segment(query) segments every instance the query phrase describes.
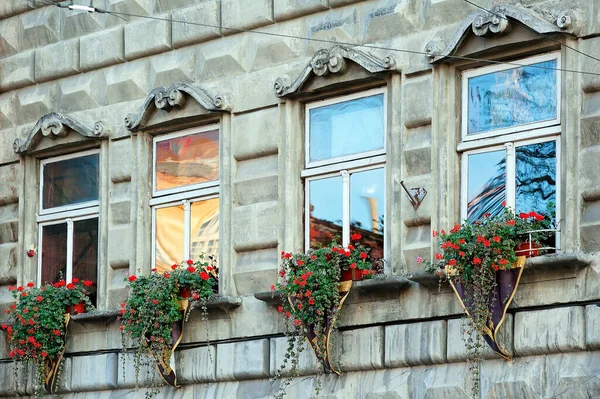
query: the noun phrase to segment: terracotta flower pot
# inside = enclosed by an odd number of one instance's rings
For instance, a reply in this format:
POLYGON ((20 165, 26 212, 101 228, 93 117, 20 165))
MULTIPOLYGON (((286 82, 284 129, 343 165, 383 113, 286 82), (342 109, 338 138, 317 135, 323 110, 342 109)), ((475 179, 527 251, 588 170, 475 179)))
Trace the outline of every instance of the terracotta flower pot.
POLYGON ((66 306, 65 313, 72 314, 80 314, 85 313, 85 304, 86 303, 82 302, 74 305, 70 305, 66 306))
POLYGON ((182 298, 190 298, 191 296, 191 291, 190 287, 186 286, 179 288, 179 296, 182 298))
POLYGON ((355 281, 360 281, 364 279, 365 271, 357 269, 350 269, 348 270, 342 270, 340 280, 342 281, 346 281, 350 280, 355 281))
POLYGON ((541 247, 538 243, 524 242, 515 247, 515 251, 517 256, 533 257, 538 256, 539 256, 539 248, 542 248, 541 247))

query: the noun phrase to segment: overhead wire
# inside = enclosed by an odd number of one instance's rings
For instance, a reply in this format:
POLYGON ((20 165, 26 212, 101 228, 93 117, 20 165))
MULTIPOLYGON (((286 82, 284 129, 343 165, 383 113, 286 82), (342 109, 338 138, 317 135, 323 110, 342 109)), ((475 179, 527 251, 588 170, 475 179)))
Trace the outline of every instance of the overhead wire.
MULTIPOLYGON (((281 38, 297 40, 301 40, 354 47, 402 53, 425 55, 430 57, 441 56, 451 59, 470 61, 500 65, 506 65, 556 71, 589 75, 600 76, 600 73, 594 72, 583 71, 575 69, 546 67, 541 65, 531 65, 508 61, 502 61, 463 56, 432 53, 428 53, 424 51, 394 48, 390 47, 356 43, 324 39, 291 35, 280 33, 229 27, 218 25, 166 18, 137 14, 111 11, 98 8, 94 8, 95 12, 117 16, 122 16, 140 18, 174 23, 178 23, 225 30, 240 33, 248 33, 281 38)), ((46 3, 44 4, 52 4, 62 8, 67 8, 66 2, 54 3, 46 3)))

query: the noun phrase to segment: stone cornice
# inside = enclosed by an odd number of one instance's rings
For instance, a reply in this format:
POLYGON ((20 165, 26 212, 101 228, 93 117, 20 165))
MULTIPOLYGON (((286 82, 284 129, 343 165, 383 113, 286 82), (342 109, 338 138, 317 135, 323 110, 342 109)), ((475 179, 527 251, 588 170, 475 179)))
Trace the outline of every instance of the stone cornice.
POLYGON ((489 36, 506 34, 511 31, 512 20, 517 21, 535 32, 540 34, 563 33, 574 34, 576 14, 573 10, 563 10, 559 12, 556 21, 552 23, 529 10, 509 5, 497 5, 490 9, 491 13, 481 10, 474 11, 461 23, 451 40, 446 44, 440 41, 431 41, 425 46, 425 51, 430 59, 430 63, 437 63, 445 60, 456 53, 469 31, 478 36, 489 36))
POLYGON ((71 116, 52 112, 41 117, 27 135, 25 139, 19 138, 15 139, 13 146, 14 152, 18 154, 28 154, 36 143, 43 137, 47 137, 50 139, 55 139, 65 137, 72 131, 76 132, 80 135, 84 137, 96 139, 102 139, 107 138, 110 134, 110 127, 105 121, 98 121, 92 126, 82 121, 71 116))
POLYGON ((340 45, 327 49, 322 49, 316 52, 302 72, 293 80, 288 76, 279 77, 274 84, 275 95, 282 98, 297 92, 308 79, 311 75, 324 76, 330 73, 334 74, 339 73, 343 73, 347 68, 347 64, 346 60, 350 60, 357 64, 370 73, 375 73, 389 71, 394 69, 396 64, 394 57, 390 55, 382 59, 376 57, 356 49, 340 45))
POLYGON ((144 128, 154 108, 169 112, 175 107, 180 108, 184 106, 188 96, 192 98, 206 110, 218 112, 227 111, 231 111, 231 100, 229 94, 219 94, 213 98, 209 94, 199 87, 187 83, 179 82, 173 84, 167 88, 159 87, 152 90, 146 98, 140 110, 137 114, 128 114, 125 119, 125 125, 128 130, 133 132, 144 128))

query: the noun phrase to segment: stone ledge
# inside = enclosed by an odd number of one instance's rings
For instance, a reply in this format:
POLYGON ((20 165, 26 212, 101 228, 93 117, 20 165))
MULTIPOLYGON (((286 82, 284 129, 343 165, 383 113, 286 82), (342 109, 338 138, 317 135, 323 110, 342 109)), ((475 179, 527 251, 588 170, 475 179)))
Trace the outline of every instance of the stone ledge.
MULTIPOLYGON (((411 283, 407 278, 398 276, 387 276, 383 278, 377 278, 354 282, 350 294, 351 296, 381 293, 398 292, 408 287, 411 283)), ((268 291, 264 292, 255 293, 254 298, 272 305, 280 304, 282 300, 282 295, 281 291, 268 291)))
MULTIPOLYGON (((440 276, 430 273, 424 271, 420 272, 407 273, 405 276, 407 280, 415 282, 429 289, 433 290, 437 290, 440 286, 440 276)), ((442 288, 444 287, 442 284, 442 288)), ((444 281, 441 282, 444 283, 444 281)))
POLYGON ((119 310, 101 310, 99 311, 92 311, 74 315, 71 316, 71 320, 76 321, 88 321, 104 319, 116 319, 119 314, 119 310))
MULTIPOLYGON (((226 296, 216 296, 208 301, 206 305, 208 309, 213 309, 218 308, 224 311, 228 311, 234 308, 238 307, 242 304, 242 300, 240 297, 226 296)), ((192 303, 192 309, 196 308, 201 306, 201 301, 196 301, 192 303)))

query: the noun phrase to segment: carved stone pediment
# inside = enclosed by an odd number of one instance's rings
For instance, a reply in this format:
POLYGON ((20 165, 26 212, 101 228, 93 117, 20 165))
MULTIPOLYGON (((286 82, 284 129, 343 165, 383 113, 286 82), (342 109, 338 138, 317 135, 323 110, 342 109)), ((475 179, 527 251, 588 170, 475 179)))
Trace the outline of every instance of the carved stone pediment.
POLYGON ((184 106, 189 96, 204 108, 209 111, 231 111, 231 100, 229 94, 219 94, 213 98, 201 88, 187 83, 180 82, 173 84, 167 88, 159 87, 152 90, 146 98, 140 110, 137 114, 128 114, 125 119, 125 125, 128 130, 134 132, 144 127, 148 120, 154 109, 163 110, 169 112, 174 108, 180 108, 184 106))
POLYGON ((470 32, 476 36, 485 37, 507 34, 511 31, 513 24, 520 24, 540 34, 564 33, 573 34, 575 28, 576 14, 573 10, 563 10, 559 12, 556 19, 552 22, 528 9, 525 9, 510 5, 496 5, 489 12, 482 10, 474 11, 463 21, 450 41, 446 43, 439 41, 431 41, 425 46, 425 51, 430 59, 430 63, 441 62, 456 54, 461 45, 470 32))
POLYGON ((102 139, 107 138, 110 134, 110 127, 107 122, 101 121, 96 122, 93 126, 71 116, 52 112, 41 117, 25 138, 17 138, 13 144, 13 149, 15 153, 22 154, 26 154, 30 152, 35 144, 43 137, 46 137, 53 140, 58 138, 65 137, 73 131, 84 137, 96 139, 102 139))
POLYGON ((394 69, 396 64, 394 57, 390 55, 382 59, 350 47, 340 45, 327 49, 318 50, 299 76, 293 80, 288 76, 279 77, 274 84, 274 88, 276 96, 283 97, 297 92, 310 77, 311 75, 322 76, 329 74, 344 73, 348 65, 346 60, 352 61, 370 73, 375 73, 389 71, 394 69))

